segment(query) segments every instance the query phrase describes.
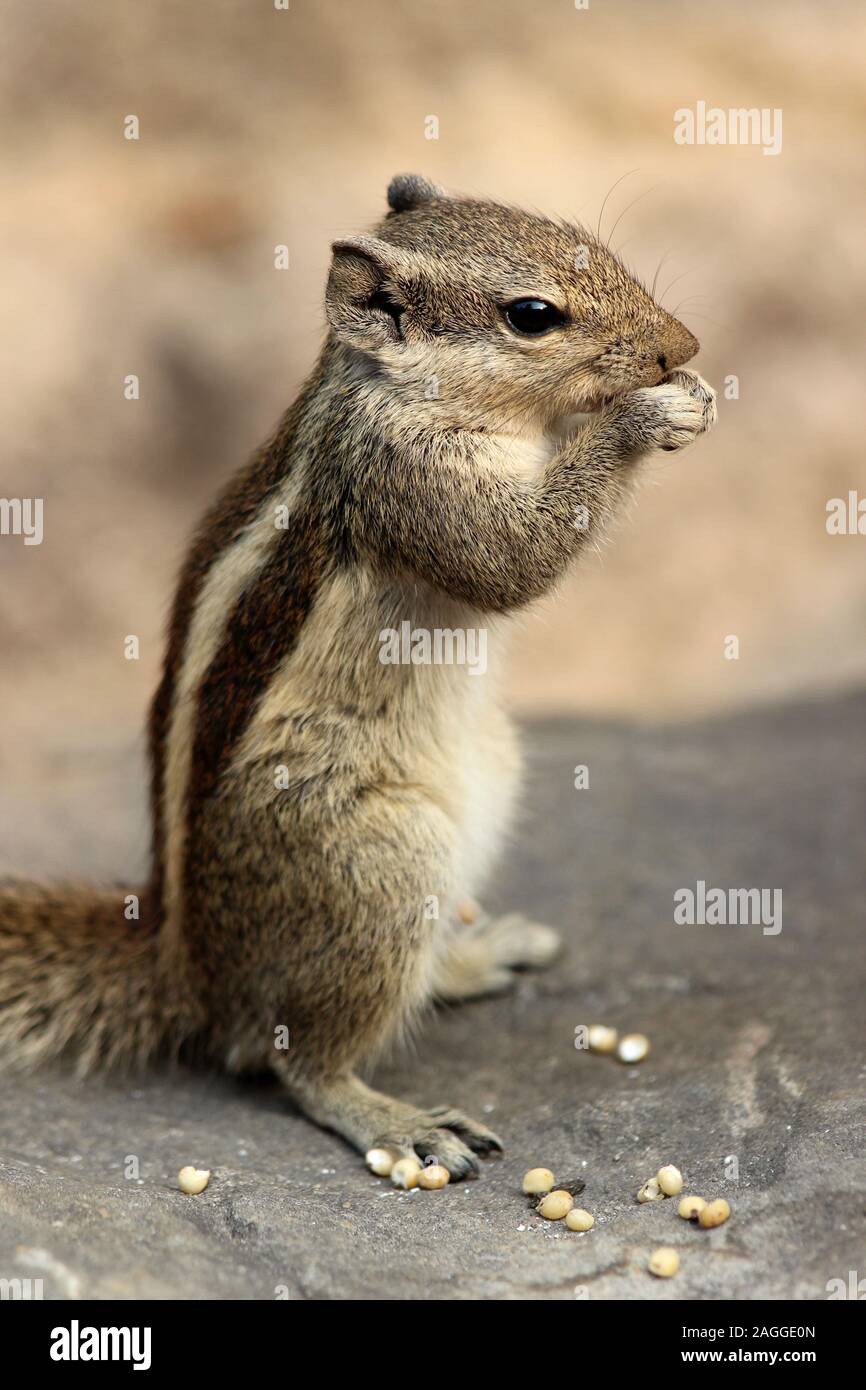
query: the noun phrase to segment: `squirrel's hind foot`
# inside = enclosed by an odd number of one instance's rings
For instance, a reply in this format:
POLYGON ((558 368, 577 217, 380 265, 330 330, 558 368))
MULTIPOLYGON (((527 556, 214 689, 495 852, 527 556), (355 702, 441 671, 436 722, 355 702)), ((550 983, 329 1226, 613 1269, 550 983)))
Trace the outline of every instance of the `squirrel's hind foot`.
POLYGON ((455 1002, 503 992, 515 985, 517 970, 545 968, 561 953, 562 945, 559 934, 552 928, 529 920, 519 913, 510 913, 500 917, 481 916, 467 926, 458 927, 443 938, 434 973, 433 993, 442 1002, 455 1002))
POLYGON ((417 1157, 420 1161, 435 1160, 447 1169, 453 1181, 477 1177, 479 1172, 479 1157, 488 1157, 501 1154, 503 1146, 500 1140, 490 1129, 452 1107, 439 1107, 426 1111, 417 1112, 413 1115, 411 1127, 403 1132, 390 1132, 379 1136, 370 1148, 385 1150, 396 1163, 399 1159, 417 1157))
POLYGON ((309 1117, 340 1134, 365 1154, 372 1149, 385 1149, 395 1162, 403 1158, 415 1158, 419 1161, 434 1157, 447 1169, 453 1181, 478 1176, 479 1159, 502 1152, 502 1143, 490 1129, 452 1107, 439 1107, 424 1111, 373 1090, 351 1072, 318 1083, 289 1076, 283 1068, 277 1068, 295 1099, 309 1117))

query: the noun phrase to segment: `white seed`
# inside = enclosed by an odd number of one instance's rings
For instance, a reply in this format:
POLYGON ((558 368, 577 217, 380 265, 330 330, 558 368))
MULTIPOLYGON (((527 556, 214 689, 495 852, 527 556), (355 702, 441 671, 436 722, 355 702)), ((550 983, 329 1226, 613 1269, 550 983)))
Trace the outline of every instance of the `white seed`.
POLYGON ((368 1151, 365 1157, 365 1161, 373 1173, 380 1176, 388 1176, 392 1171, 394 1160, 392 1156, 387 1150, 374 1148, 368 1151))
POLYGON ((587 1231, 593 1227, 595 1223, 595 1219, 590 1213, 583 1209, 577 1208, 573 1208, 565 1215, 565 1222, 568 1228, 574 1231, 582 1232, 587 1231))
POLYGON ((620 1061, 630 1064, 637 1063, 645 1059, 650 1050, 650 1042, 643 1034, 627 1034, 620 1040, 616 1049, 616 1055, 620 1061))
POLYGON ((409 1190, 418 1186, 422 1169, 420 1164, 417 1160, 410 1157, 406 1157, 397 1161, 392 1167, 390 1175, 393 1184, 398 1187, 409 1190))
POLYGON ((443 1188, 450 1180, 449 1170, 440 1164, 431 1164, 422 1168, 418 1180, 418 1184, 422 1189, 435 1190, 443 1188))
POLYGON ((601 1024, 589 1025, 587 1032, 587 1038, 589 1049, 593 1052, 601 1054, 610 1054, 615 1051, 619 1038, 617 1029, 601 1024))
POLYGON ((664 1195, 656 1178, 652 1178, 647 1181, 637 1193, 637 1202, 644 1203, 658 1201, 663 1199, 664 1195))
POLYGON ((700 1213, 707 1205, 706 1201, 701 1197, 697 1196, 687 1196, 682 1198, 678 1206, 678 1212, 679 1216, 685 1219, 692 1220, 697 1219, 700 1213))
POLYGON ((701 1226, 705 1228, 717 1227, 727 1221, 731 1213, 729 1203, 724 1199, 716 1199, 707 1205, 700 1211, 698 1219, 701 1226))
POLYGON ((660 1168, 656 1176, 658 1184, 665 1196, 671 1197, 681 1194, 683 1187, 683 1179, 680 1170, 671 1163, 660 1168))
POLYGON ((523 1182, 523 1192, 527 1194, 542 1194, 550 1192, 554 1188, 555 1178, 554 1173, 546 1168, 533 1168, 524 1175, 523 1182))
POLYGON ((178 1172, 178 1185, 181 1191, 190 1195, 200 1194, 208 1185, 211 1174, 210 1170, 199 1170, 191 1166, 185 1166, 178 1172))
POLYGON ((670 1278, 676 1274, 680 1266, 680 1258, 678 1252, 673 1247, 662 1247, 653 1252, 649 1260, 649 1270, 656 1276, 662 1278, 670 1278))
POLYGON ((573 1207, 573 1198, 571 1194, 563 1190, 556 1190, 547 1194, 538 1205, 536 1209, 541 1216, 548 1220, 554 1221, 563 1219, 573 1207))

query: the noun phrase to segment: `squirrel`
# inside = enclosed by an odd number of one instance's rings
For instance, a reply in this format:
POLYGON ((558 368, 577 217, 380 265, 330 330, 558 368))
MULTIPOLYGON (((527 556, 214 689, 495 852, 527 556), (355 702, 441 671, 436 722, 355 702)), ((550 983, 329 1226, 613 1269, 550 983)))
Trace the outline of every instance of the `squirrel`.
POLYGON ((7 1065, 30 1068, 52 1058, 74 1057, 80 1073, 196 1051, 233 1073, 273 1071, 302 1112, 361 1150, 384 1149, 391 1160, 436 1156, 455 1180, 478 1173, 478 1158, 502 1149, 493 1131, 451 1106, 423 1109, 372 1090, 361 1073, 436 1000, 466 999, 508 987, 518 968, 544 966, 558 953, 558 935, 541 924, 460 910, 478 894, 511 819, 521 770, 516 734, 497 696, 497 674, 451 660, 383 660, 383 635, 410 623, 413 633, 489 631, 498 642, 505 618, 549 592, 622 505, 642 459, 655 450, 679 450, 715 422, 715 392, 685 364, 700 346, 589 230, 497 203, 452 195, 419 175, 398 175, 388 187, 388 212, 373 233, 335 242, 325 298, 328 333, 315 369, 273 434, 205 516, 183 566, 170 619, 164 669, 149 715, 153 865, 137 922, 124 918, 127 890, 5 881, 0 890, 0 1054, 7 1065))

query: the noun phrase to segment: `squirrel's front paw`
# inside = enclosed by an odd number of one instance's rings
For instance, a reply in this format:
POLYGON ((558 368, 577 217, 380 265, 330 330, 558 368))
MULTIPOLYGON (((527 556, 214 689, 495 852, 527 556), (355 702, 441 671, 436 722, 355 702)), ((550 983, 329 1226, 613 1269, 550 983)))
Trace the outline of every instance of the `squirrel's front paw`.
POLYGON ((681 449, 712 427, 716 418, 715 391, 695 372, 679 369, 670 374, 660 385, 640 389, 624 398, 617 408, 618 423, 625 431, 629 449, 638 452, 648 452, 654 449, 669 451, 681 449))
POLYGON ((716 393, 713 387, 695 371, 680 368, 669 373, 662 384, 666 385, 670 384, 679 387, 688 393, 691 397, 702 408, 703 422, 703 433, 712 428, 717 418, 716 393))

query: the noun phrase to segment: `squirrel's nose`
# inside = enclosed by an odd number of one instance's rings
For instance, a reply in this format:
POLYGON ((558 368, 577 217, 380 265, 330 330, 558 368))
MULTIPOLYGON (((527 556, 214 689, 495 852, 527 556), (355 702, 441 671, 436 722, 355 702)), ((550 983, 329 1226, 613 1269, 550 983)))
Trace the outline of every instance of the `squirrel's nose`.
POLYGON ((700 347, 699 341, 676 319, 670 317, 659 343, 658 364, 665 373, 683 365, 696 355, 700 347))

